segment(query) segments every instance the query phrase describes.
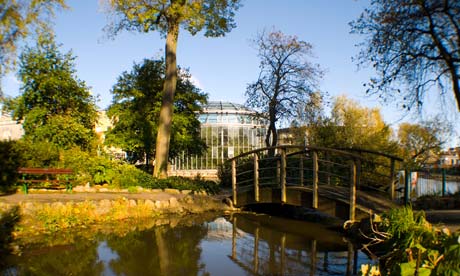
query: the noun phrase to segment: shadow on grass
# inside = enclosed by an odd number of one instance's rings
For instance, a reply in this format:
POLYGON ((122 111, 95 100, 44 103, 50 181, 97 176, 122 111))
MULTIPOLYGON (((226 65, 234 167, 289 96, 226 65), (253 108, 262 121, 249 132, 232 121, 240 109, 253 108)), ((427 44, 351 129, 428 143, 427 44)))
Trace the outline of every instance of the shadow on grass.
POLYGON ((5 263, 6 258, 11 252, 11 243, 13 240, 13 236, 12 234, 14 230, 15 226, 20 220, 20 211, 18 206, 15 206, 5 211, 0 211, 0 270, 8 264, 5 263))

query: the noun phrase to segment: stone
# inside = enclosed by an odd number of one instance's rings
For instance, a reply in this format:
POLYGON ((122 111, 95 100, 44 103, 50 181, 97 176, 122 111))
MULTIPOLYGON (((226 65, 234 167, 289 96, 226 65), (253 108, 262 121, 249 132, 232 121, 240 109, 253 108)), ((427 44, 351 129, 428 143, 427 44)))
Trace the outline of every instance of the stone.
POLYGON ((56 209, 61 208, 65 205, 61 202, 55 202, 51 204, 51 208, 56 209))
POLYGON ((168 188, 164 189, 165 192, 171 194, 178 194, 182 193, 177 189, 173 189, 168 188))
POLYGON ((161 201, 157 200, 156 202, 155 200, 155 207, 158 208, 158 209, 162 207, 161 201))
POLYGON ((129 199, 129 206, 132 207, 137 206, 137 202, 135 200, 131 199, 130 201, 129 199))
POLYGON ((107 199, 104 199, 99 202, 99 206, 102 208, 105 208, 109 207, 109 209, 112 205, 112 202, 111 201, 107 199))
POLYGON ((154 193, 158 193, 162 192, 162 189, 151 189, 151 192, 154 193))
POLYGON ((85 187, 80 185, 73 188, 74 193, 75 192, 83 192, 85 191, 85 187))
POLYGON ((169 200, 169 207, 172 208, 178 207, 178 203, 177 198, 173 197, 172 196, 169 200))
POLYGON ((101 188, 100 187, 99 192, 108 192, 109 190, 110 189, 103 187, 105 188, 101 188))
POLYGON ((187 195, 191 194, 192 191, 190 190, 183 190, 182 189, 181 194, 187 195))
POLYGON ((190 204, 194 203, 194 200, 192 196, 188 195, 187 196, 183 198, 183 202, 188 203, 186 204, 190 204))
POLYGON ((145 200, 144 204, 146 207, 146 208, 150 209, 154 209, 156 206, 154 202, 151 201, 153 200, 148 199, 146 200, 145 200))

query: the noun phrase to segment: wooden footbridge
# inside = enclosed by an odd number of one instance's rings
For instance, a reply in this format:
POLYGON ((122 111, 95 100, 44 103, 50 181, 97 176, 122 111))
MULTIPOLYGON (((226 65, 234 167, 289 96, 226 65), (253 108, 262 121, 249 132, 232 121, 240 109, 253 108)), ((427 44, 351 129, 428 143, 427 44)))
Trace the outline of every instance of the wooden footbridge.
MULTIPOLYGON (((234 206, 243 207, 254 204, 275 203, 306 207, 346 220, 356 220, 373 213, 379 213, 397 206, 397 198, 404 197, 405 193, 397 192, 398 180, 396 176, 397 171, 401 170, 402 159, 389 155, 361 149, 342 150, 307 146, 293 146, 288 145, 259 149, 244 153, 229 160, 230 168, 229 172, 223 174, 223 178, 231 178, 232 190, 231 200, 234 206)), ((408 187, 407 179, 404 187, 408 187)))

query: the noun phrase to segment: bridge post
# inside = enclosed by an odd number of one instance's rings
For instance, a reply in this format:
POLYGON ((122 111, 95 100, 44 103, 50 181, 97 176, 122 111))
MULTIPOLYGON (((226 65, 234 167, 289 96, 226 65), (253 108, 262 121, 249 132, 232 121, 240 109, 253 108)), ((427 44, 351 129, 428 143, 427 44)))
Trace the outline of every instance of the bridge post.
POLYGON ((356 161, 351 159, 350 164, 350 191, 349 208, 350 206, 349 213, 349 220, 354 221, 355 219, 356 198, 356 192, 357 176, 356 161))
POLYGON ((259 227, 256 227, 254 234, 254 264, 254 268, 253 272, 257 275, 259 271, 259 252, 258 248, 259 244, 259 227))
POLYGON ((284 203, 286 202, 286 150, 283 148, 281 148, 281 162, 280 166, 281 193, 281 202, 284 203))
POLYGON ((299 171, 300 182, 300 186, 304 186, 304 171, 303 156, 303 152, 300 156, 299 171))
POLYGON ((390 199, 393 200, 395 199, 395 159, 391 158, 390 173, 390 189, 389 191, 390 195, 390 199))
POLYGON ((411 171, 406 169, 405 172, 405 181, 404 198, 404 204, 407 205, 410 203, 410 192, 411 188, 410 184, 411 180, 410 179, 411 175, 411 171))
POLYGON ((237 200, 237 195, 236 172, 236 161, 234 158, 231 162, 232 176, 232 190, 233 202, 233 206, 235 206, 236 208, 237 200))
POLYGON ((317 209, 318 207, 318 155, 316 151, 313 151, 312 157, 313 159, 313 181, 312 179, 313 185, 313 193, 312 208, 317 209))
POLYGON ((258 154, 256 153, 255 152, 253 157, 254 167, 254 198, 256 202, 259 202, 259 171, 258 154))

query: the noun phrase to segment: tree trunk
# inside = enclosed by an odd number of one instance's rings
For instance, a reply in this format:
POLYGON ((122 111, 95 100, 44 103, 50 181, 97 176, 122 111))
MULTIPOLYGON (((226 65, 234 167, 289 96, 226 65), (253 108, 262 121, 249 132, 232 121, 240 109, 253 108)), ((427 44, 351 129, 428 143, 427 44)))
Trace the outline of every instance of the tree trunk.
POLYGON ((158 250, 158 254, 160 270, 161 275, 170 275, 169 271, 170 261, 170 256, 168 248, 167 243, 164 237, 164 229, 157 227, 155 227, 155 237, 158 250))
POLYGON ((157 138, 156 143, 154 177, 163 178, 167 178, 167 169, 169 153, 170 140, 173 112, 173 105, 177 79, 177 71, 176 52, 179 29, 179 25, 175 23, 171 23, 168 28, 165 53, 166 63, 166 71, 163 92, 162 107, 161 105, 157 138))

